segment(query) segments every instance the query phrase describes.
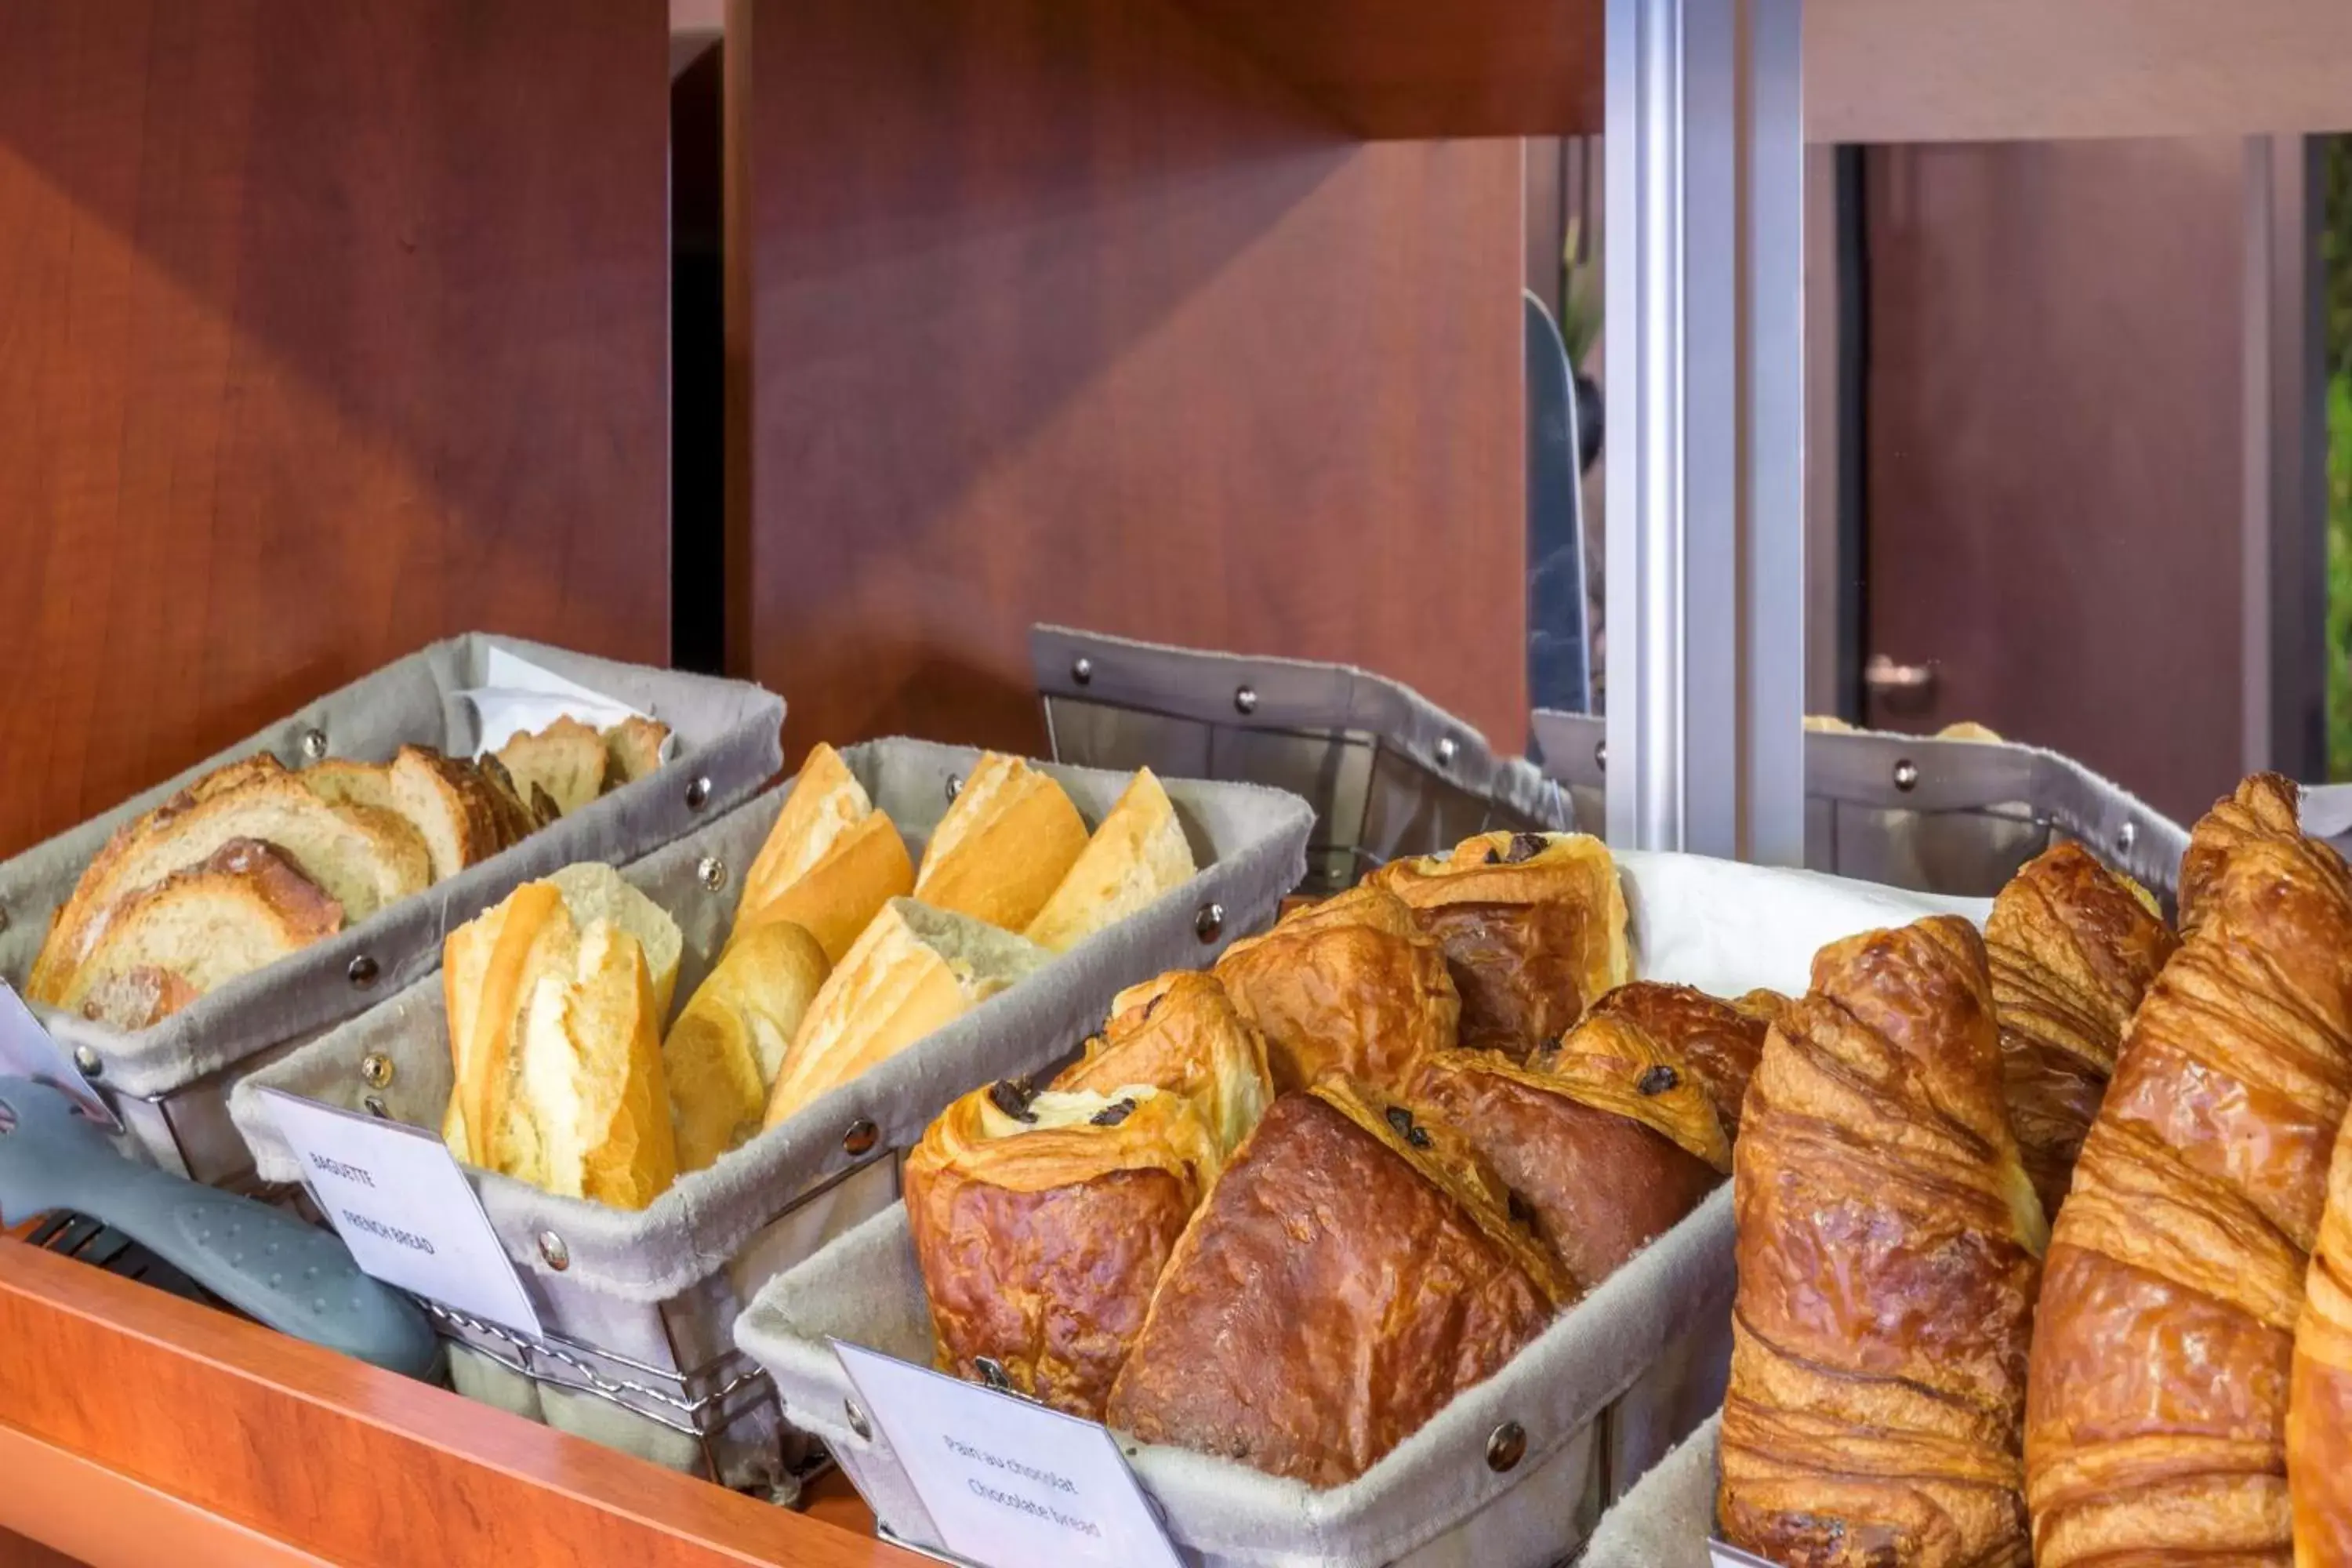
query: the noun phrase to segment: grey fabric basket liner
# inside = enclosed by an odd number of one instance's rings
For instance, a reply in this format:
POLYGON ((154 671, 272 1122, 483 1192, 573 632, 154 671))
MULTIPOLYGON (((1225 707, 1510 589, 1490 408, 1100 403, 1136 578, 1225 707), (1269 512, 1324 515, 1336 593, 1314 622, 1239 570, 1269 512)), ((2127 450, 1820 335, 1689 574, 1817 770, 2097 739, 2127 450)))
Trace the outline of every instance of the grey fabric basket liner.
POLYGON ((1564 830, 1576 826, 1569 803, 1557 784, 1523 757, 1498 757, 1483 733, 1398 681, 1346 665, 1241 655, 1139 641, 1042 623, 1031 631, 1033 675, 1041 695, 1123 707, 1234 728, 1316 732, 1351 731, 1370 734, 1425 769, 1526 817, 1564 830), (1245 714, 1236 707, 1235 693, 1244 686, 1255 692, 1255 705, 1245 714), (1080 657, 1088 660, 1088 679, 1082 685, 1072 672, 1080 657))
MULTIPOLYGON (((1272 911, 1300 876, 1310 812, 1297 797, 1254 785, 1163 780, 1202 869, 1190 883, 1066 952, 1042 970, 702 1170, 683 1177, 644 1211, 631 1212, 546 1193, 506 1176, 467 1170, 509 1255, 530 1275, 546 1270, 535 1238, 545 1229, 563 1237, 570 1255, 564 1282, 634 1301, 660 1302, 719 1271, 802 1193, 860 1163, 845 1149, 845 1133, 862 1120, 876 1124, 881 1150, 909 1148, 945 1104, 984 1081, 1038 1070, 1072 1050, 1098 1023, 1116 991, 1169 969, 1200 967, 1272 911), (1223 906, 1223 928, 1204 942, 1196 923, 1207 904, 1223 906)), ((231 1111, 266 1180, 293 1181, 298 1172, 257 1091, 266 1086, 355 1110, 373 1093, 394 1119, 437 1129, 453 1084, 440 977, 428 973, 375 1009, 255 1072, 233 1091, 231 1111), (394 1076, 379 1092, 362 1083, 359 1064, 373 1052, 389 1058, 394 1076)), ((772 825, 790 786, 766 792, 717 822, 624 868, 624 875, 677 918, 686 940, 675 1005, 682 1006, 724 945, 745 871, 772 825), (703 862, 714 858, 726 871, 721 889, 707 886, 703 862)), ((845 748, 845 762, 916 849, 947 808, 947 782, 970 773, 979 751, 893 738, 845 748)), ((1125 774, 1048 765, 1091 824, 1098 821, 1129 782, 1125 774)))
MULTIPOLYGON (((2060 753, 2029 745, 1868 732, 1809 731, 1805 737, 1806 791, 1809 799, 1927 815, 2022 805, 2145 885, 2168 893, 2176 888, 2179 860, 2188 845, 2187 830, 2125 789, 2060 753), (1896 764, 1904 761, 1916 767, 1916 782, 1907 790, 1895 784, 1896 764)), ((1605 732, 1605 720, 1538 709, 1531 715, 1534 734, 1547 771, 1573 788, 1602 789, 1605 778, 1593 750, 1605 732)))
POLYGON ((1583 1568, 1710 1568, 1706 1542, 1715 1524, 1720 1413, 1711 1417, 1642 1478, 1601 1520, 1582 1559, 1583 1568))
POLYGON ((469 754, 476 743, 471 709, 453 694, 482 684, 488 648, 500 647, 555 673, 654 715, 677 736, 677 758, 653 773, 595 801, 514 847, 301 952, 222 986, 152 1028, 129 1035, 55 1009, 39 1008, 45 1026, 70 1046, 88 1045, 101 1060, 107 1087, 141 1098, 165 1094, 260 1052, 348 1019, 436 967, 445 933, 525 881, 572 861, 637 857, 749 796, 781 768, 782 698, 751 684, 627 664, 478 631, 433 644, 319 700, 110 812, 29 849, 0 867, 0 905, 8 923, 0 936, 0 973, 21 990, 56 910, 115 829, 218 766, 267 750, 291 769, 305 766, 304 738, 314 730, 325 735, 329 756, 383 762, 406 742, 469 754), (364 956, 375 965, 374 986, 362 990, 348 977, 353 961, 364 956), (708 778, 708 797, 688 805, 688 784, 708 778))
MULTIPOLYGON (((1132 1449, 1132 1463, 1180 1543, 1237 1563, 1377 1568, 1458 1527, 1544 1469, 1545 1459, 1578 1437, 1676 1341, 1727 1316, 1734 1287, 1732 1197, 1727 1184, 1569 1311, 1494 1377, 1465 1392, 1355 1482, 1321 1491, 1231 1462, 1165 1446, 1132 1449), (1508 1474, 1496 1474, 1485 1460, 1489 1435, 1510 1420, 1527 1431, 1527 1457, 1508 1474)), ((929 1366, 936 1345, 903 1205, 894 1205, 765 1287, 737 1325, 737 1342, 772 1372, 790 1421, 854 1456, 876 1447, 846 1427, 843 1403, 853 1392, 827 1342, 837 1336, 929 1366)), ((909 1493, 900 1506, 919 1510, 909 1493)))

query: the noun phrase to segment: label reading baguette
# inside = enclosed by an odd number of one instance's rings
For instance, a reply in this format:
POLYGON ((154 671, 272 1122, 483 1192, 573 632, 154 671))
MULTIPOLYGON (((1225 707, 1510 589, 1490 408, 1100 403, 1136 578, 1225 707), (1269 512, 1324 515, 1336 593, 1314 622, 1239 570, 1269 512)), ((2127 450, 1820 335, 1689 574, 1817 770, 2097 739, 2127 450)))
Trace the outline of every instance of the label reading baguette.
POLYGON ((1707 1543, 1712 1568, 1778 1568, 1768 1560, 1710 1539, 1707 1543))
POLYGON ((461 1169, 437 1136, 399 1122, 352 1113, 268 1089, 260 1092, 300 1169, 305 1184, 364 1273, 472 1316, 538 1337, 543 1331, 534 1306, 461 1169))
POLYGON ((44 1083, 70 1096, 89 1119, 110 1130, 121 1131, 120 1121, 76 1066, 70 1051, 42 1026, 12 986, 0 981, 0 1076, 15 1076, 44 1083))
POLYGON ((1152 1503, 1127 1465, 1118 1442, 1104 1426, 836 1340, 831 1342, 866 1414, 892 1449, 948 1552, 982 1568, 1024 1568, 1038 1563, 1181 1568, 1152 1503))

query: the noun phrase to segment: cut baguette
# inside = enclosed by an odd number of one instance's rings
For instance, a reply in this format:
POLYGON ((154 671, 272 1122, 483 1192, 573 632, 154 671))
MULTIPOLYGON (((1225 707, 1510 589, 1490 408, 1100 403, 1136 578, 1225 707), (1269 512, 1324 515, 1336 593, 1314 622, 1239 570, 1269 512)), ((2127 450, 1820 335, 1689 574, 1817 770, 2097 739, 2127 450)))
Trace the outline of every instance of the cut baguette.
POLYGON ((661 764, 661 749, 671 732, 667 725, 649 718, 634 716, 604 731, 602 737, 608 756, 604 788, 608 792, 653 773, 661 764))
POLYGON ((824 1093, 850 1080, 1033 973, 1053 956, 1043 948, 986 923, 902 898, 890 900, 819 989, 771 1092, 762 1126, 773 1127, 824 1093))
POLYGON ((791 1043, 829 970, 823 952, 814 936, 793 924, 775 922, 740 935, 698 989, 672 1026, 662 1048, 680 1171, 700 1170, 759 1131, 769 1090, 781 1070, 791 1043))
POLYGON ((496 752, 523 799, 530 799, 533 788, 543 788, 562 815, 568 815, 596 798, 604 791, 608 763, 605 740, 593 727, 566 714, 539 731, 516 735, 496 752))
POLYGON ((638 941, 615 922, 598 918, 583 928, 569 967, 553 967, 537 977, 523 1014, 515 1107, 535 1163, 509 1170, 555 1194, 580 1197, 625 1209, 641 1209, 675 1181, 677 1164, 662 1059, 653 979, 638 941))
POLYGON ((133 895, 204 861, 235 838, 257 839, 273 846, 340 906, 344 923, 356 925, 382 907, 426 887, 433 878, 425 847, 407 822, 386 812, 324 801, 282 769, 252 770, 241 781, 200 795, 190 791, 186 806, 162 808, 127 827, 89 868, 49 934, 55 951, 37 965, 29 988, 37 999, 59 1005, 75 988, 75 973, 95 950, 116 910, 133 895))
POLYGON ((1197 870, 1190 847, 1166 792, 1150 768, 1139 769, 1026 931, 1029 939, 1056 952, 1065 952, 1085 938, 1146 907, 1160 896, 1189 880, 1197 870))
POLYGON ((149 1026, 217 986, 341 930, 342 910, 285 856, 265 842, 233 838, 200 862, 122 901, 59 1004, 87 1017, 128 1031, 149 1026))
POLYGON ((1082 817, 1057 782, 1018 758, 993 752, 985 754, 964 782, 926 849, 913 897, 932 908, 966 915, 1010 931, 1022 932, 1038 914, 1087 846, 1087 835, 1082 817))
POLYGON ((799 925, 816 939, 829 964, 837 964, 887 900, 912 892, 915 870, 903 841, 887 815, 876 809, 861 785, 832 747, 820 744, 809 752, 797 781, 749 872, 730 942, 754 929, 778 921, 799 925))

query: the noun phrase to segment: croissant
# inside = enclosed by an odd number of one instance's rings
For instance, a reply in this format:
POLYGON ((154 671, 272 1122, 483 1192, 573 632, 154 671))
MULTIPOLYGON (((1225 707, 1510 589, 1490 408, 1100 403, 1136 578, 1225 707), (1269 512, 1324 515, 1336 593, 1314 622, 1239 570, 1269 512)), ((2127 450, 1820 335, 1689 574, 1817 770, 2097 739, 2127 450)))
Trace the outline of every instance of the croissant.
POLYGON ((1406 901, 1422 928, 1441 942, 1461 1001, 1459 1037, 1463 1047, 1497 1050, 1517 1058, 1567 1032, 1589 1005, 1630 977, 1626 907, 1609 850, 1600 839, 1586 835, 1497 832, 1467 838, 1446 854, 1394 861, 1368 879, 1406 901))
POLYGON ((2038 1562, 2049 1567, 2178 1560, 2286 1564, 2292 1541, 2284 1441, 2294 1335, 2303 1307, 2306 1251, 2318 1239, 2330 1149, 2352 1088, 2352 878, 2334 850, 2295 830, 2296 786, 2273 773, 2252 776, 2195 827, 2183 869, 2184 941, 2140 1005, 2057 1221, 2032 1353, 2025 1460, 2038 1562))
POLYGON ((1738 1279, 1730 1384, 1721 1426, 1720 1526, 1729 1542, 1793 1568, 1889 1564, 1913 1568, 2024 1568, 2030 1558, 2018 1448, 2033 1300, 2046 1231, 2002 1105, 2000 1059, 1983 943, 1968 921, 1945 915, 1830 944, 1815 956, 1811 991, 1773 1026, 1748 1092, 1734 1171, 1738 1279))
POLYGON ((1398 1091, 1409 1084, 1422 1058, 1456 1043, 1461 1004, 1440 943, 1421 930, 1405 902, 1382 887, 1365 885, 1289 915, 1265 934, 1236 942, 1213 969, 1242 1016, 1262 1032, 1277 1090, 1307 1089, 1328 1072, 1338 1071, 1398 1091))
POLYGON ((2287 1470, 2300 1564, 2352 1564, 2352 1116, 2347 1116, 2330 1163, 2329 1196, 2305 1283, 2305 1300, 2296 1334, 2286 1438, 2287 1470))
POLYGON ((1997 897, 1984 931, 2002 1052, 2006 1098, 2024 1163, 2046 1213, 2054 1215, 2067 1190, 2077 1152, 2100 1104, 2126 1026, 2146 991, 2178 944, 2147 890, 2110 872, 2078 844, 2058 844, 2021 868, 1997 897))
POLYGON ((1179 1242, 1107 1406, 1108 1424, 1151 1443, 1174 1443, 1324 1488, 1359 1477, 1462 1390, 1494 1373, 1548 1324, 1572 1287, 1545 1247, 1507 1215, 1508 1194, 1454 1131, 1369 1087, 1334 1075, 1307 1092, 1282 1095, 1226 1170, 1179 1242))
POLYGON ((1144 1085, 1121 1086, 1111 1095, 1090 1091, 1034 1093, 1009 1080, 965 1095, 937 1118, 908 1158, 904 1177, 910 1228, 930 1304, 942 1371, 1017 1390, 1065 1412, 1097 1420, 1176 1241, 1223 1163, 1224 1152, 1194 1100, 1144 1085))

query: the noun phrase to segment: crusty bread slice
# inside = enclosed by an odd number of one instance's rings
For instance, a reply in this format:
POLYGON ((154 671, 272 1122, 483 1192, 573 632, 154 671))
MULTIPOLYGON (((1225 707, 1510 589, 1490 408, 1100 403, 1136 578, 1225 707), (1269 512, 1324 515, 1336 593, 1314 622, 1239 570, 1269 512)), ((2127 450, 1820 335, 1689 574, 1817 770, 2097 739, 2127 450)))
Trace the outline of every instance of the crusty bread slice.
POLYGON ((79 967, 60 1005, 123 1030, 145 1028, 219 985, 334 933, 343 925, 342 910, 285 856, 267 843, 240 837, 228 841, 197 865, 178 871, 119 905, 93 950, 79 967))
POLYGON ((593 727, 565 714, 537 732, 517 734, 496 752, 523 798, 529 799, 534 788, 543 788, 562 815, 569 815, 603 794, 608 761, 604 739, 593 727))
POLYGON ((811 1005, 771 1093, 762 1125, 775 1126, 817 1098, 925 1037, 1044 965, 1053 955, 1026 940, 978 921, 903 899, 892 899, 832 973, 811 1005))
POLYGON ((1160 896, 1189 880, 1197 870, 1190 847, 1166 791, 1148 767, 1139 770, 1026 932, 1029 939, 1056 952, 1066 951, 1087 937, 1146 907, 1160 896))
POLYGON ((641 716, 633 716, 602 732, 608 757, 604 788, 609 791, 653 773, 660 766, 662 747, 671 732, 668 727, 657 721, 641 716))
POLYGON ((323 760, 296 773, 296 778, 314 794, 332 804, 350 805, 398 813, 388 765, 340 758, 323 760))
POLYGON ((475 763, 494 795, 499 812, 501 837, 509 847, 557 819, 561 814, 543 788, 523 791, 495 753, 485 753, 475 763))
POLYGON ((617 923, 598 918, 583 929, 571 966, 544 972, 536 981, 522 1019, 516 1106, 530 1128, 535 1168, 510 1171, 559 1195, 578 1196, 625 1209, 641 1209, 675 1180, 677 1163, 663 1066, 652 976, 638 942, 617 923))
POLYGON ((430 858, 432 880, 440 881, 494 855, 511 841, 510 822, 495 789, 471 762, 448 757, 430 748, 404 744, 389 765, 394 806, 421 836, 430 858))
POLYGON ((793 1037, 829 970, 815 938, 795 925, 777 921, 740 936, 690 998, 662 1044, 680 1171, 700 1170, 759 1131, 769 1088, 778 1077, 793 1037))
POLYGON ((75 972, 96 947, 116 910, 131 896, 201 862, 235 838, 252 838, 272 845, 341 906, 345 923, 357 924, 385 905, 424 889, 432 879, 425 847, 403 819, 368 807, 327 803, 283 771, 259 773, 193 801, 184 809, 161 814, 106 854, 103 875, 86 875, 49 934, 58 950, 39 973, 35 996, 57 1005, 75 988, 75 972))
POLYGON ((934 908, 966 915, 1010 931, 1020 932, 1034 919, 1087 847, 1087 835, 1083 819, 1057 782, 1018 758, 993 752, 985 754, 963 784, 927 848, 914 889, 914 898, 934 908))

